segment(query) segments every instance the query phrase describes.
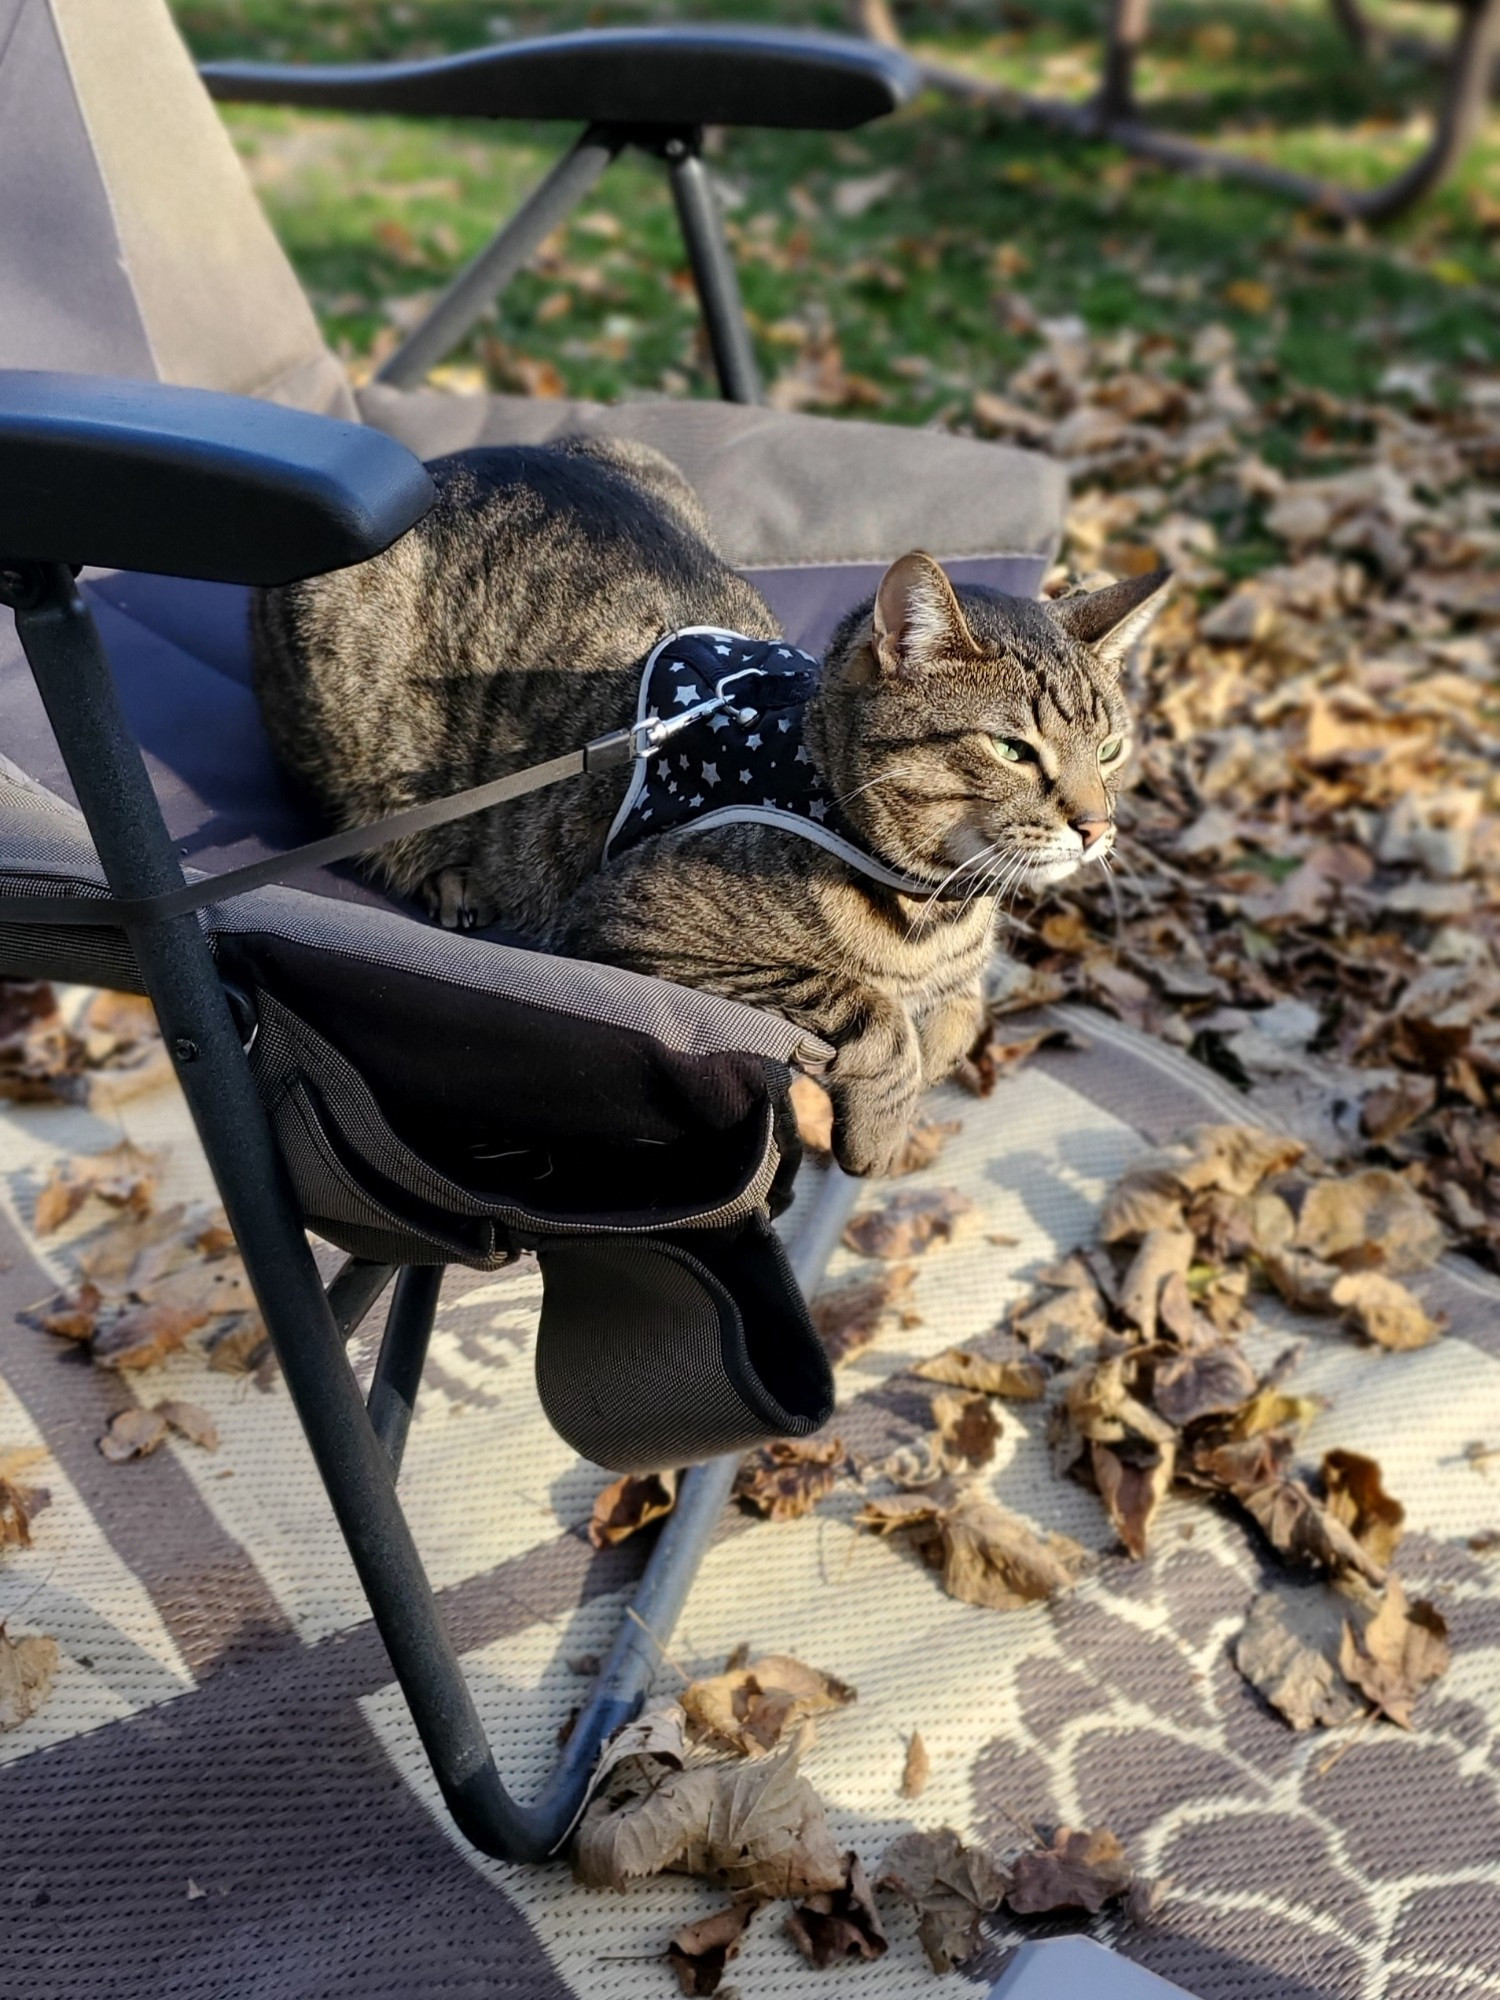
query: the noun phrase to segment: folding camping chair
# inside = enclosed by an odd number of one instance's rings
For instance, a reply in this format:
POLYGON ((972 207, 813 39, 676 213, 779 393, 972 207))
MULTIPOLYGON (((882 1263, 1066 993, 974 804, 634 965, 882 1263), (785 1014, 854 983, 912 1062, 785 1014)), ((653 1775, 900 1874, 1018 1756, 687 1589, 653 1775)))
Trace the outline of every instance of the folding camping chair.
MULTIPOLYGON (((959 575, 1032 592, 1059 534, 1062 476, 1046 460, 972 441, 713 404, 590 406, 404 391, 388 379, 356 397, 326 348, 159 0, 0 0, 0 431, 0 587, 20 644, 0 632, 0 970, 149 993, 337 1519, 451 1812, 476 1847, 511 1860, 543 1859, 565 1838, 601 1743, 634 1711, 721 1511, 739 1452, 756 1441, 813 1431, 830 1412, 829 1373, 803 1304, 839 1231, 853 1189, 831 1174, 788 1261, 769 1225, 797 1167, 789 1077, 832 1053, 786 1021, 660 982, 431 927, 352 876, 297 864, 300 887, 262 886, 226 900, 202 879, 259 862, 278 879, 307 827, 272 766, 249 693, 244 590, 369 558, 421 518, 432 487, 413 452, 598 429, 658 443, 699 483, 728 554, 759 582, 799 642, 816 644, 901 549, 925 542, 959 575), (524 1808, 506 1794, 395 1490, 444 1266, 497 1267, 535 1250, 545 1280, 537 1381, 548 1417, 571 1445, 612 1468, 694 1464, 595 1690, 540 1798, 524 1808), (389 1286, 393 1293, 368 1401, 346 1357, 346 1342, 389 1286), (325 1289, 305 1229, 347 1254, 325 1289)), ((754 366, 694 136, 703 121, 851 125, 895 105, 910 79, 888 55, 822 38, 681 31, 558 40, 300 88, 418 111, 577 116, 590 136, 435 313, 436 331, 395 373, 412 376, 454 338, 477 299, 627 139, 667 158, 725 390, 748 397, 754 366)), ((220 71, 220 91, 283 87, 220 71)))

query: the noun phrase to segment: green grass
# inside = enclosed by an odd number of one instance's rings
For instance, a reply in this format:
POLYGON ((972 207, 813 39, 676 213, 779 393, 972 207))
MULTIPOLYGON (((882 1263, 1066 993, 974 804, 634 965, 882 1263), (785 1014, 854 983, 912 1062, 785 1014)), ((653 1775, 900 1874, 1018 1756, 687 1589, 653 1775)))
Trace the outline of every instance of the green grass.
MULTIPOLYGON (((1179 344, 1216 319, 1236 329, 1248 387, 1269 402, 1289 385, 1367 397, 1393 362, 1432 365, 1439 395, 1458 395, 1465 376, 1500 362, 1500 119, 1447 190, 1398 227, 1366 241, 1244 187, 1178 178, 1136 161, 932 97, 857 136, 730 133, 713 161, 729 192, 744 291, 768 376, 828 328, 840 343, 852 407, 874 407, 898 422, 962 421, 973 390, 998 387, 1036 343, 1027 320, 1079 314, 1092 331, 1167 335, 1179 344), (889 172, 891 190, 859 216, 837 212, 852 183, 889 172)), ((564 129, 348 119, 231 106, 227 122, 331 337, 357 366, 395 338, 394 324, 477 247, 568 138, 564 129)), ((1162 7, 1141 81, 1164 123, 1361 184, 1383 178, 1415 146, 1410 113, 1431 96, 1431 79, 1405 68, 1361 65, 1313 0, 1171 0, 1162 7)), ((504 385, 546 380, 588 397, 641 389, 710 394, 663 176, 644 161, 616 166, 538 269, 520 278, 455 362, 504 385)), ((484 0, 181 0, 175 11, 195 53, 319 61, 439 53, 493 39, 600 22, 733 17, 840 26, 838 6, 755 0, 735 4, 508 7, 484 0)), ((1083 94, 1093 70, 1101 6, 1053 0, 1044 18, 1012 0, 927 0, 902 16, 915 48, 1013 83, 1083 94)), ((1295 457, 1314 420, 1283 410, 1264 447, 1267 457, 1295 457)))

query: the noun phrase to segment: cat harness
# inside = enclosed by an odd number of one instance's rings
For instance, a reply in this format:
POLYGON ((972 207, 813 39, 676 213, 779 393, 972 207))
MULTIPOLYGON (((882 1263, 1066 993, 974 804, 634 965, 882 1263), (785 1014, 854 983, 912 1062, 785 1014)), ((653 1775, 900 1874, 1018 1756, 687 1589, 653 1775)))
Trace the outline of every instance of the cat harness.
POLYGON ((805 706, 818 685, 822 668, 813 657, 782 640, 763 640, 711 627, 688 627, 668 634, 648 655, 641 678, 632 743, 634 766, 631 782, 606 838, 603 859, 608 862, 655 835, 749 822, 779 827, 827 850, 866 876, 904 894, 927 895, 938 885, 894 870, 865 849, 829 794, 804 742, 805 706))

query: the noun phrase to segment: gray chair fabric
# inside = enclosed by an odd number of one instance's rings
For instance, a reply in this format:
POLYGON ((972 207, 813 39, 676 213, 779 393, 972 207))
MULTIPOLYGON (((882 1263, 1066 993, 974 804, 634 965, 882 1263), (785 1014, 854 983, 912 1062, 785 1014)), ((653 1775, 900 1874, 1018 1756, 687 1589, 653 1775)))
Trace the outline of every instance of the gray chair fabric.
POLYGON ((578 432, 623 437, 655 446, 680 468, 703 500, 726 558, 743 569, 883 566, 898 554, 920 546, 941 560, 1021 558, 1045 562, 1055 549, 1065 501, 1065 472, 1059 462, 1012 448, 925 430, 700 401, 640 400, 607 407, 564 399, 454 396, 432 391, 398 391, 372 383, 357 394, 361 415, 426 459, 477 444, 540 443, 578 432))
POLYGON ((0 365, 138 377, 245 394, 347 418, 355 413, 343 370, 324 344, 307 300, 258 203, 162 0, 0 0, 0 365))

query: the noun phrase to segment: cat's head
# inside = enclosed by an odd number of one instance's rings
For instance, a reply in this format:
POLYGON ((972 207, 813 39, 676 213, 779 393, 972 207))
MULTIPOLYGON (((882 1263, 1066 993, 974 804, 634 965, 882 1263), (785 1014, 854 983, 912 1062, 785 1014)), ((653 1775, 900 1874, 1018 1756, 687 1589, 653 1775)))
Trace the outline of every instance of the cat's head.
POLYGON ((884 858, 931 880, 954 871, 948 893, 1050 884, 1105 856, 1113 845, 1115 796, 1131 753, 1131 718, 1119 685, 1122 665, 1163 604, 1169 579, 1165 570, 1050 602, 1034 602, 976 586, 953 586, 935 559, 917 551, 893 563, 870 606, 848 618, 834 638, 825 673, 820 756, 846 815, 884 858))

